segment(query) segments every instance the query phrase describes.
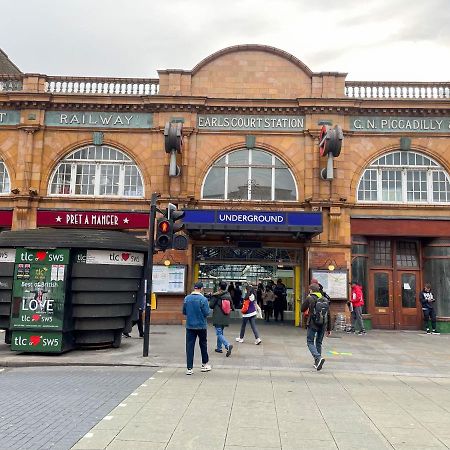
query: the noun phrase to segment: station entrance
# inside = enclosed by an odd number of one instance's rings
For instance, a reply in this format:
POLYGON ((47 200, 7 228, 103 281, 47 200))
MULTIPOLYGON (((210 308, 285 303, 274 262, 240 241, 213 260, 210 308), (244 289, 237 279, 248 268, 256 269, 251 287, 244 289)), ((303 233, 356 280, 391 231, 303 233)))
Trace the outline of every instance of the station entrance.
POLYGON ((194 247, 194 278, 204 283, 206 293, 211 293, 216 290, 220 281, 225 281, 239 286, 243 293, 245 285, 250 284, 256 287, 261 283, 264 287, 271 283, 276 283, 279 278, 285 286, 287 295, 284 316, 284 320, 293 321, 298 325, 300 316, 299 303, 301 296, 301 270, 303 258, 303 248, 275 248, 270 247, 260 248, 254 248, 231 246, 219 246, 203 245, 194 247))

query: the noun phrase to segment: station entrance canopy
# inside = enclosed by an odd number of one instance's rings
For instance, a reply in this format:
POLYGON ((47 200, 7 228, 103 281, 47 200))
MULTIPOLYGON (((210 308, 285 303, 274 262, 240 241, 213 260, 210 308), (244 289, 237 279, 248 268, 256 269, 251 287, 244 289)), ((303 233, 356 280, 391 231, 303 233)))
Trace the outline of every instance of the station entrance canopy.
POLYGON ((290 235, 300 239, 311 238, 323 231, 322 212, 292 212, 284 211, 278 212, 274 211, 242 210, 202 210, 198 209, 192 210, 186 209, 183 221, 185 225, 185 229, 191 234, 196 233, 204 234, 208 233, 223 233, 232 234, 237 232, 247 234, 251 233, 255 238, 262 234, 290 235))

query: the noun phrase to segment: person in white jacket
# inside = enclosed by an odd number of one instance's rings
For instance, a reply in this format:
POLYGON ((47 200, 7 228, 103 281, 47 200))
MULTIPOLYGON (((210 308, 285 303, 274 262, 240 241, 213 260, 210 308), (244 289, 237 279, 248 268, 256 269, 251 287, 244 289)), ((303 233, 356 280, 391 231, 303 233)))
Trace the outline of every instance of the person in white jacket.
POLYGON ((246 288, 246 292, 244 300, 244 307, 248 302, 248 308, 242 312, 242 324, 240 332, 240 336, 235 341, 242 343, 244 340, 245 331, 247 322, 250 322, 251 327, 253 331, 255 339, 255 345, 259 345, 262 341, 259 335, 258 331, 256 327, 256 318, 257 314, 256 303, 257 305, 256 298, 253 286, 249 285, 246 288))

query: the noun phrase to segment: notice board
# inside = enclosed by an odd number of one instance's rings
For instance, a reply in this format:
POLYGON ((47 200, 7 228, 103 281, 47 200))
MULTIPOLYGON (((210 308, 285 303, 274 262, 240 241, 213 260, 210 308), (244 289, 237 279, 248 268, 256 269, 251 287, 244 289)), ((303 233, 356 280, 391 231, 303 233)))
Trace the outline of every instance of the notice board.
POLYGON ((186 266, 182 265, 172 265, 168 266, 160 265, 153 265, 152 290, 155 293, 168 293, 185 294, 186 278, 186 266))
POLYGON ((311 279, 315 277, 322 286, 323 286, 323 290, 333 299, 348 299, 348 274, 347 270, 336 270, 332 271, 326 270, 319 270, 311 269, 311 279))

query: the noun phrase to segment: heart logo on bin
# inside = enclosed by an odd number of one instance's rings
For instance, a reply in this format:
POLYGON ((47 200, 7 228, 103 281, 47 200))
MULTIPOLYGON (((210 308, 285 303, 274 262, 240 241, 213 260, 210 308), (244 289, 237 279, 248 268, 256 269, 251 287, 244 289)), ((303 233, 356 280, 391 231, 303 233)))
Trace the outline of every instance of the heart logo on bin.
POLYGON ((40 343, 41 339, 41 336, 33 335, 34 336, 30 336, 29 340, 31 344, 31 345, 36 346, 40 343))
POLYGON ((128 254, 130 253, 122 253, 122 258, 125 262, 126 261, 128 260, 130 255, 128 254))
POLYGON ((41 317, 39 314, 33 314, 32 317, 32 321, 39 321, 41 317))
POLYGON ((37 252, 36 253, 36 259, 39 261, 43 261, 45 258, 47 254, 47 252, 43 251, 39 251, 37 252))

